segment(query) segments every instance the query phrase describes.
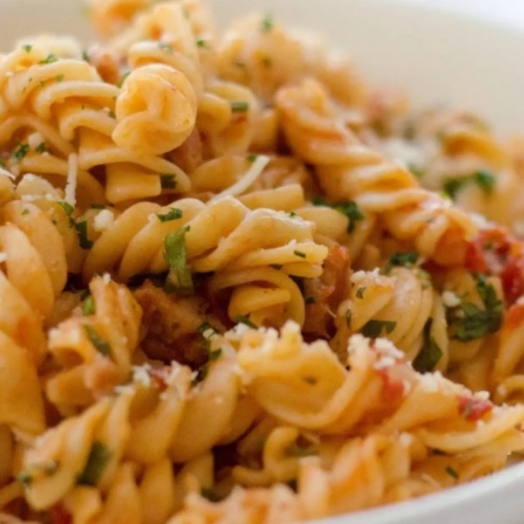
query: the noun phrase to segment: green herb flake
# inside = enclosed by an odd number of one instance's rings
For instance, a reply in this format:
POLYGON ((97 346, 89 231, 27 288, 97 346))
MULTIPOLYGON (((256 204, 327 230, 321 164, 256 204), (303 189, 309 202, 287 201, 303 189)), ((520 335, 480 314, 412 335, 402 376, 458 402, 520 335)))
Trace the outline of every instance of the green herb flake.
POLYGON ((425 173, 424 169, 418 166, 413 164, 409 164, 408 166, 408 170, 418 179, 422 179, 424 177, 425 173))
POLYGON ((316 297, 313 296, 309 296, 305 298, 305 303, 306 305, 315 304, 317 301, 316 297))
POLYGON ((473 174, 474 181, 480 189, 481 189, 486 193, 491 193, 496 185, 496 178, 491 172, 484 170, 480 170, 473 174))
POLYGON ((219 495, 212 490, 208 488, 201 488, 201 496, 211 502, 220 502, 222 499, 219 495))
POLYGON ((174 174, 161 174, 160 176, 161 184, 161 188, 164 189, 175 189, 176 187, 176 175, 174 174))
POLYGON ((84 469, 77 479, 77 484, 84 485, 95 487, 101 479, 102 475, 112 456, 112 452, 105 444, 95 441, 92 446, 84 469))
POLYGON ((191 294, 194 290, 194 286, 191 271, 187 263, 187 253, 185 241, 185 235, 189 230, 189 226, 185 226, 174 232, 167 234, 164 240, 164 255, 170 269, 166 282, 166 290, 171 291, 176 291, 185 294, 191 294))
POLYGON ((82 59, 88 63, 90 62, 90 58, 87 50, 83 50, 82 55, 82 59))
POLYGON ((30 53, 33 48, 33 46, 29 44, 26 44, 22 46, 22 48, 26 53, 30 53))
POLYGON ((62 207, 65 213, 69 216, 71 216, 74 211, 74 207, 69 203, 65 201, 58 201, 57 203, 62 207))
POLYGON ((214 350, 209 353, 209 361, 215 361, 219 359, 221 357, 222 353, 222 349, 221 348, 217 348, 219 349, 214 350))
POLYGON ((43 142, 41 142, 35 149, 36 152, 40 154, 47 152, 47 148, 45 143, 43 142))
POLYGON ((365 337, 370 338, 378 338, 384 330, 388 334, 392 333, 396 326, 396 322, 392 321, 370 320, 362 327, 361 332, 365 337))
POLYGON ((296 250, 292 253, 294 253, 294 255, 305 259, 307 254, 301 251, 296 250))
POLYGON ((418 372, 422 373, 433 372, 443 355, 443 352, 431 335, 432 318, 426 322, 424 329, 424 343, 419 353, 413 362, 413 368, 418 372))
POLYGON ((205 366, 200 367, 192 380, 192 386, 196 386, 206 378, 209 372, 209 369, 207 365, 203 365, 205 366))
POLYGON ((162 222, 166 222, 175 220, 180 219, 183 215, 183 211, 177 208, 170 208, 170 210, 166 213, 162 214, 158 214, 156 215, 159 221, 162 222))
POLYGON ((463 302, 459 308, 448 309, 448 324, 451 330, 451 338, 464 342, 475 340, 498 331, 502 323, 503 311, 504 309, 502 300, 499 299, 493 286, 487 282, 486 278, 481 275, 476 275, 477 280, 476 289, 484 305, 484 309, 470 302, 463 302), (462 312, 457 315, 457 311, 462 312))
POLYGON ((93 246, 93 242, 88 238, 88 226, 87 221, 84 220, 76 223, 74 227, 77 233, 79 244, 82 249, 89 249, 93 246))
POLYGON ((246 160, 252 163, 253 163, 257 160, 258 156, 259 155, 253 154, 246 156, 246 160))
POLYGON ((240 323, 245 325, 253 329, 258 329, 259 326, 258 326, 250 320, 249 316, 239 315, 236 318, 236 322, 240 324, 240 323))
POLYGON ((390 258, 385 268, 385 274, 389 273, 393 267, 408 267, 413 266, 417 261, 420 255, 415 251, 410 251, 408 252, 401 252, 393 254, 390 258))
POLYGON ((173 47, 169 44, 164 42, 160 42, 158 45, 158 47, 162 50, 166 51, 170 53, 173 53, 173 47))
POLYGON ((451 466, 447 466, 445 469, 446 473, 451 477, 456 480, 460 479, 459 478, 459 475, 457 471, 453 468, 451 466))
POLYGON ((121 88, 123 85, 125 81, 130 74, 131 72, 129 71, 125 73, 124 73, 117 84, 117 87, 121 88))
POLYGON ((272 14, 268 14, 262 19, 260 27, 262 33, 267 33, 271 31, 273 29, 274 25, 274 20, 272 14))
POLYGON ((64 74, 59 74, 58 76, 57 74, 56 81, 58 82, 62 82, 64 80, 65 76, 64 74))
POLYGON ((350 328, 352 319, 352 311, 349 309, 348 308, 345 312, 345 322, 347 327, 350 328))
POLYGON ((109 110, 108 112, 108 116, 113 119, 116 119, 116 114, 113 110, 109 110))
POLYGON ((292 211, 291 211, 287 213, 289 214, 288 215, 292 218, 296 218, 298 216, 296 212, 292 211))
POLYGON ((84 325, 84 330, 87 336, 92 344, 96 349, 100 353, 104 356, 109 356, 111 352, 111 346, 106 340, 102 338, 92 326, 88 325, 84 325))
POLYGON ((326 207, 330 207, 338 211, 347 217, 348 221, 347 232, 352 233, 356 227, 356 223, 364 219, 364 214, 360 210, 357 205, 355 201, 342 202, 328 203, 324 200, 315 196, 312 200, 314 206, 326 207))
POLYGON ((96 307, 94 298, 90 295, 85 301, 82 307, 82 312, 83 316, 87 316, 92 315, 96 312, 96 307))
POLYGON ((99 210, 107 208, 105 204, 98 203, 94 203, 89 207, 92 209, 99 209, 99 210))
POLYGON ((197 39, 196 42, 197 47, 202 48, 207 48, 207 41, 203 39, 197 39))
POLYGON ((230 103, 231 109, 233 113, 244 113, 248 111, 249 107, 249 106, 248 102, 240 101, 231 101, 230 103))
POLYGON ((30 209, 26 208, 22 211, 22 213, 21 214, 25 216, 26 215, 30 214, 30 209))
POLYGON ((361 299, 365 298, 364 297, 364 293, 366 289, 366 287, 359 287, 357 290, 356 294, 356 298, 361 299))
POLYGON ((58 61, 58 58, 52 53, 51 53, 47 55, 47 57, 43 60, 38 63, 40 64, 49 64, 58 61))
POLYGON ((26 488, 32 485, 33 479, 32 475, 27 471, 23 470, 16 476, 16 480, 26 488))
POLYGON ((30 149, 29 144, 19 143, 17 148, 13 151, 11 156, 18 162, 22 161, 29 152, 30 149))

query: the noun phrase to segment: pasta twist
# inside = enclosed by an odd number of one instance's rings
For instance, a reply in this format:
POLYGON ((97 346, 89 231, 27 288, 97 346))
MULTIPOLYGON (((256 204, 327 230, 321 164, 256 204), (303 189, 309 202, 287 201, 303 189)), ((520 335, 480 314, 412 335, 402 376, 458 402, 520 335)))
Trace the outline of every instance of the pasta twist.
POLYGON ((107 277, 96 277, 90 283, 91 295, 85 300, 82 313, 61 323, 49 333, 49 351, 59 369, 46 379, 46 394, 48 399, 63 413, 90 405, 98 398, 112 392, 115 387, 127 379, 131 371, 131 357, 137 345, 141 318, 141 310, 129 290, 112 282, 107 277))
POLYGON ((362 209, 379 214, 384 227, 397 239, 413 242, 419 252, 424 256, 430 257, 441 265, 457 265, 463 263, 468 245, 475 232, 475 227, 471 218, 438 196, 420 188, 412 174, 401 166, 386 162, 381 155, 360 144, 355 136, 338 122, 334 108, 324 88, 315 81, 303 81, 300 86, 281 89, 275 98, 281 114, 282 124, 287 140, 295 152, 307 161, 314 164, 323 189, 334 198, 343 197, 356 200, 362 209))
POLYGON ((302 276, 318 276, 321 272, 321 264, 327 253, 327 249, 313 241, 314 224, 301 219, 289 217, 286 213, 265 209, 250 210, 233 197, 225 196, 206 204, 194 199, 182 199, 164 208, 146 203, 132 206, 117 218, 113 227, 102 234, 89 252, 84 268, 84 278, 89 279, 93 274, 115 269, 118 279, 125 281, 135 275, 145 272, 161 273, 169 269, 164 254, 164 242, 167 234, 185 229, 185 248, 187 252, 187 262, 193 272, 198 273, 264 267, 277 263, 286 274, 302 276), (178 217, 172 220, 163 221, 158 218, 173 209, 179 210, 178 217), (264 233, 269 230, 274 231, 270 237, 264 233))

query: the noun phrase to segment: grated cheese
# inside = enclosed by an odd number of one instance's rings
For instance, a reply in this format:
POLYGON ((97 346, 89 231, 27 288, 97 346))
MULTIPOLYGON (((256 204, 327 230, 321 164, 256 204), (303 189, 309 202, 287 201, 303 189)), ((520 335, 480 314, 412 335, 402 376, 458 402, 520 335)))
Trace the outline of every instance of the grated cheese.
POLYGON ((65 196, 64 200, 68 203, 74 207, 76 204, 76 194, 78 175, 78 158, 77 154, 70 154, 68 158, 68 168, 67 181, 65 189, 65 196))
POLYGON ((114 224, 115 220, 115 216, 113 212, 107 209, 102 209, 94 218, 93 227, 95 231, 100 232, 106 231, 111 228, 114 224))
POLYGON ((441 296, 443 305, 447 308, 451 308, 458 307, 461 303, 461 301, 459 297, 454 292, 447 290, 443 292, 441 296))

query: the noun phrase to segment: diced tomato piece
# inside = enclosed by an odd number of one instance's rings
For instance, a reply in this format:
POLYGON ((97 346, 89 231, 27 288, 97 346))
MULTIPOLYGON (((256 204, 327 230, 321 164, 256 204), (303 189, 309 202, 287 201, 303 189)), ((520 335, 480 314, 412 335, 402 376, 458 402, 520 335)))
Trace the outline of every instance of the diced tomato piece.
POLYGON ((66 509, 63 505, 59 503, 54 506, 51 510, 51 518, 52 524, 72 524, 73 520, 72 516, 66 509))
POLYGON ((493 407, 492 401, 471 397, 458 397, 458 408, 461 416, 468 421, 475 422, 482 418, 482 416, 491 411, 493 407))

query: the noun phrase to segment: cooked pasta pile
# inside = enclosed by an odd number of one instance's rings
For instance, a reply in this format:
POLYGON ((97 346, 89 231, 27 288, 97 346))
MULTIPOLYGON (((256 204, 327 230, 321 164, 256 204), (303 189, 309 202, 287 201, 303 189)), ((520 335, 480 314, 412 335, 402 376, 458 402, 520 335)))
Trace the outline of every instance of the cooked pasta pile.
POLYGON ((47 35, 22 40, 0 59, 0 504, 2 522, 30 521, 57 524, 280 524, 326 517, 410 499, 481 477, 504 467, 510 454, 524 451, 524 242, 524 201, 519 197, 524 175, 524 147, 518 138, 508 144, 495 140, 486 124, 473 115, 439 108, 417 113, 397 91, 369 89, 346 59, 309 34, 286 28, 268 14, 235 21, 225 32, 216 31, 207 7, 198 0, 91 0, 90 16, 101 42, 86 49, 72 39, 47 35))

